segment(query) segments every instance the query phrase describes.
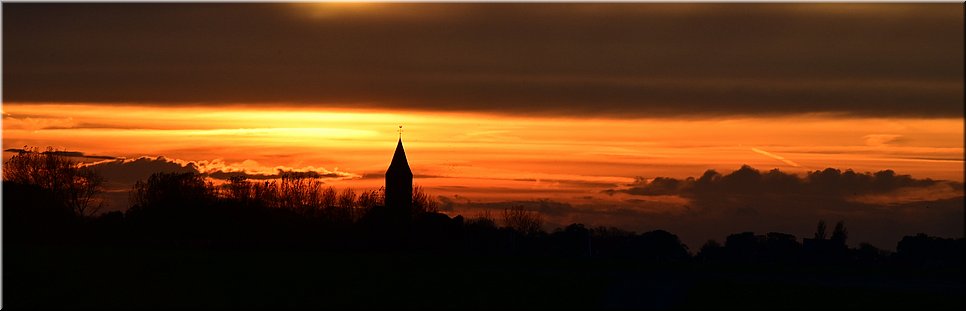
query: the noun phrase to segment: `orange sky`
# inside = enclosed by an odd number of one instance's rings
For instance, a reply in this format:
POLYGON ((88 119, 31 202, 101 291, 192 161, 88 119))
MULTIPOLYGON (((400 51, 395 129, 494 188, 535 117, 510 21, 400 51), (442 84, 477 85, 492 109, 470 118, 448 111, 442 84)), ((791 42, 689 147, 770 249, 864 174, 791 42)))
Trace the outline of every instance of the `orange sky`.
MULTIPOLYGON (((397 125, 404 125, 404 141, 416 175, 478 179, 472 184, 489 185, 498 180, 528 179, 528 187, 555 189, 560 181, 608 183, 627 183, 635 177, 688 177, 707 169, 732 170, 745 163, 761 169, 777 168, 794 173, 831 167, 861 171, 892 169, 916 177, 963 181, 963 119, 841 118, 817 115, 758 118, 630 119, 522 118, 486 114, 292 109, 231 107, 219 108, 171 108, 96 104, 54 105, 9 103, 4 106, 3 147, 50 146, 97 155, 125 157, 160 156, 187 161, 205 161, 254 172, 272 172, 276 166, 295 168, 315 167, 361 175, 384 172, 395 143, 397 125)), ((449 183, 425 178, 416 182, 430 186, 444 186, 449 183)), ((352 185, 370 185, 353 180, 352 185)))

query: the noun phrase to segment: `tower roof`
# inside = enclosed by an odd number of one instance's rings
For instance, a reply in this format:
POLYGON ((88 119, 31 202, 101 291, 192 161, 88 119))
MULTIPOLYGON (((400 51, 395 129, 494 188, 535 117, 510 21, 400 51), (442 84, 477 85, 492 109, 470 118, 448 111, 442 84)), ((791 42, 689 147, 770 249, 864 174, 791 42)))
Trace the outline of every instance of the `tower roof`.
POLYGON ((412 176, 412 172, 409 165, 402 142, 400 137, 397 143, 395 151, 389 167, 386 174, 389 175, 395 175, 400 174, 412 176))

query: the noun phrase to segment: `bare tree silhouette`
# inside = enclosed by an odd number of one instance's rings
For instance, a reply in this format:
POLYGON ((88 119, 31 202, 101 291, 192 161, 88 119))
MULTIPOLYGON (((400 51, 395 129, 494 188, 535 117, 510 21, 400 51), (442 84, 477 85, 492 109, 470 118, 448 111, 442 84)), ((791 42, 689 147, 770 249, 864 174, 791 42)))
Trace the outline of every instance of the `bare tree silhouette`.
POLYGON ((55 201, 59 202, 79 216, 84 217, 92 216, 103 207, 104 201, 99 197, 103 190, 104 179, 95 172, 81 165, 68 157, 61 155, 49 146, 45 152, 38 152, 36 148, 25 148, 3 164, 3 181, 35 186, 49 192, 55 201))
POLYGON ((538 212, 525 210, 522 206, 514 206, 504 210, 503 216, 504 226, 505 226, 526 235, 532 235, 542 231, 542 218, 538 212))
POLYGON ((354 191, 349 188, 344 188, 339 194, 337 198, 336 214, 336 218, 345 218, 346 220, 350 220, 354 219, 354 212, 356 205, 356 195, 354 191))
POLYGON ((367 213, 373 208, 377 206, 382 206, 384 201, 384 187, 379 188, 381 189, 364 191, 360 193, 356 201, 358 212, 353 215, 353 220, 358 221, 361 217, 367 213))
POLYGON ((436 199, 432 197, 426 192, 422 186, 418 185, 414 187, 413 192, 412 205, 414 214, 427 213, 437 213, 439 210, 439 203, 436 199))

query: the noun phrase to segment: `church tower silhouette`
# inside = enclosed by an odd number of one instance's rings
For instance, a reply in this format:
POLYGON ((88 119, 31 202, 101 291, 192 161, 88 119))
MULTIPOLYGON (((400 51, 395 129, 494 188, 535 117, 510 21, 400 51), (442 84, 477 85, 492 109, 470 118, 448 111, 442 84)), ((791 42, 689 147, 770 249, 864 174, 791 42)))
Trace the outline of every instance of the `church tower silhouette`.
POLYGON ((398 208, 407 210, 411 209, 413 193, 413 174, 410 168, 401 139, 401 134, 389 167, 385 175, 385 205, 390 208, 398 208))

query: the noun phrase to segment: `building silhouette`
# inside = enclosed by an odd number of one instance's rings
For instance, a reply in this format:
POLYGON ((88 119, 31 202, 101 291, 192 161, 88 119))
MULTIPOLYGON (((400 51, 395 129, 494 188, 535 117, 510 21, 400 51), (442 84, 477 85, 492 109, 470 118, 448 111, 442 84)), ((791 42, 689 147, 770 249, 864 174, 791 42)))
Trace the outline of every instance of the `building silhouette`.
POLYGON ((408 163, 404 148, 400 136, 393 157, 385 175, 385 205, 390 208, 398 208, 408 210, 412 207, 413 187, 413 174, 408 163))

